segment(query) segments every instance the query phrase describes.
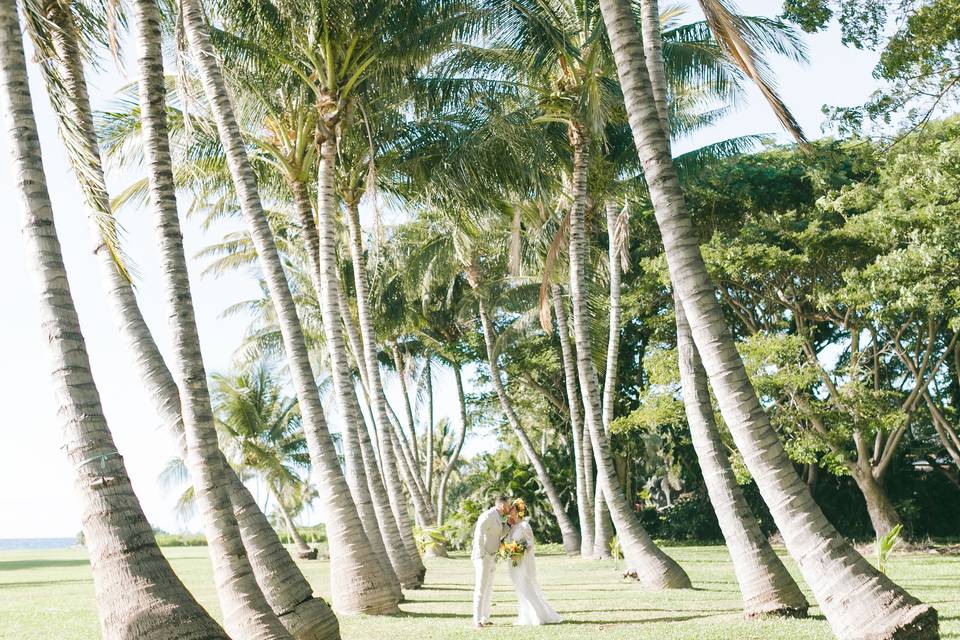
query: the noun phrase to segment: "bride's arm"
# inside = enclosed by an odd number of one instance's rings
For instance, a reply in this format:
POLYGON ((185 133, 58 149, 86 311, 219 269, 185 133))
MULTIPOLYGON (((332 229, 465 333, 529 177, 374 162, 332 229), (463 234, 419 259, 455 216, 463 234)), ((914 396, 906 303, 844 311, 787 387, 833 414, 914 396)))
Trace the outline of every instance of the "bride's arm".
POLYGON ((524 527, 523 534, 529 548, 533 549, 534 543, 534 537, 532 527, 527 521, 524 527))

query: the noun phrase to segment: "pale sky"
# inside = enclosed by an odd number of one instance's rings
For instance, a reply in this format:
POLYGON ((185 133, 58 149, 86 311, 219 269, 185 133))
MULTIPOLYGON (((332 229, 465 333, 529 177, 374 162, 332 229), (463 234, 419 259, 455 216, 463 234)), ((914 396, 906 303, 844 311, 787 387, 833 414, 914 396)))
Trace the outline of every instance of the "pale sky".
MULTIPOLYGON (((4 345, 0 381, 5 416, 0 430, 0 538, 73 536, 81 528, 62 445, 32 279, 26 269, 20 234, 20 217, 5 136, 0 141, 0 188, 5 200, 0 218, 0 270, 5 276, 4 310, 0 317, 4 345)), ((170 509, 175 497, 158 486, 157 475, 175 451, 136 375, 122 339, 118 335, 93 256, 83 200, 57 138, 55 121, 37 74, 33 72, 30 82, 41 135, 45 168, 73 293, 105 412, 147 517, 155 525, 170 531, 183 528, 170 509)), ((863 102, 877 85, 871 74, 877 55, 842 47, 836 28, 822 34, 805 37, 812 61, 804 68, 783 60, 774 65, 783 98, 811 138, 821 137, 822 104, 851 105, 863 102)), ((193 292, 207 372, 226 370, 245 331, 245 319, 219 317, 224 307, 257 294, 253 281, 240 275, 201 279, 200 264, 191 263, 193 292)), ((126 250, 140 269, 136 284, 141 307, 162 350, 167 351, 169 342, 150 212, 130 209, 121 214, 126 250)), ((708 131, 674 145, 678 152, 712 141, 747 134, 780 132, 777 121, 757 94, 752 94, 748 103, 708 131)), ((94 108, 107 106, 117 90, 129 81, 109 64, 90 78, 94 108)), ((226 229, 239 228, 234 222, 204 233, 195 222, 187 222, 184 227, 187 256, 218 239, 226 229)), ((437 419, 445 415, 458 420, 451 374, 443 372, 436 385, 437 419)), ((742 13, 775 16, 781 4, 762 0, 739 1, 742 13)), ((490 437, 468 437, 467 455, 496 446, 490 437)), ((137 173, 110 177, 112 195, 137 173)), ((336 422, 336 407, 327 407, 330 420, 336 422)), ((391 390, 392 401, 399 412, 396 389, 391 390)))

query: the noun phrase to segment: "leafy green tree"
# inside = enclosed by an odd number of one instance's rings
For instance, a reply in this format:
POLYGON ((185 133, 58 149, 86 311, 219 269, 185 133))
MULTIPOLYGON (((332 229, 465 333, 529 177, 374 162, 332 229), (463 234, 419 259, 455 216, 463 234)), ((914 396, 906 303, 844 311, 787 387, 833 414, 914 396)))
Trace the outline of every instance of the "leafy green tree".
POLYGON ((911 129, 920 127, 955 100, 960 79, 958 48, 960 41, 960 4, 955 0, 934 0, 923 2, 896 2, 889 0, 785 0, 784 17, 809 32, 821 31, 835 19, 839 23, 842 43, 860 49, 879 50, 881 55, 873 75, 886 83, 863 104, 852 107, 832 107, 830 111, 841 132, 858 131, 868 122, 880 125, 896 124, 898 130, 906 123, 911 129))

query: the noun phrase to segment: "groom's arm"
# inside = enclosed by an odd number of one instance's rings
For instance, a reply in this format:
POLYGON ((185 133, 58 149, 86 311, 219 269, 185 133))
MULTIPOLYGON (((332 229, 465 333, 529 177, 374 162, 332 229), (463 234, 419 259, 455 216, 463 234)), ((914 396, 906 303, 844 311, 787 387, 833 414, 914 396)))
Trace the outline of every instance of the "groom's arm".
MULTIPOLYGON (((499 518, 488 517, 488 518, 483 527, 483 532, 482 549, 486 550, 489 544, 495 539, 499 549, 501 527, 500 526, 499 518)), ((496 556, 496 552, 488 553, 489 556, 494 557, 496 556)))

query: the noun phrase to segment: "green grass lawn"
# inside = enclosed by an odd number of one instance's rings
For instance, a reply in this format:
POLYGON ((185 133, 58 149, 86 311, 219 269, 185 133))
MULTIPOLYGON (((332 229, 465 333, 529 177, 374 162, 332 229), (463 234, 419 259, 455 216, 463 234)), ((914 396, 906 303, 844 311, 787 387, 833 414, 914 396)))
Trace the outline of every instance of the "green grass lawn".
MULTIPOLYGON (((667 551, 683 565, 693 580, 695 589, 661 592, 646 592, 636 583, 622 580, 612 561, 582 561, 555 555, 538 557, 539 575, 548 598, 565 619, 565 624, 539 628, 512 628, 511 623, 516 609, 506 570, 499 567, 495 584, 494 627, 480 631, 471 630, 472 567, 467 557, 428 560, 427 586, 421 590, 408 592, 402 615, 391 617, 342 616, 341 621, 344 639, 376 639, 537 638, 582 640, 599 636, 614 639, 715 639, 831 638, 829 627, 814 608, 811 619, 746 621, 741 618, 739 594, 723 547, 672 547, 667 551)), ((7 640, 90 640, 98 637, 90 568, 82 550, 0 552, 0 638, 7 640)), ((960 640, 960 557, 931 554, 906 554, 893 557, 888 573, 896 581, 940 611, 942 638, 960 640)), ((168 548, 166 552, 181 578, 214 615, 219 615, 205 548, 168 548)), ((300 564, 320 595, 329 596, 328 563, 308 560, 300 564)))

